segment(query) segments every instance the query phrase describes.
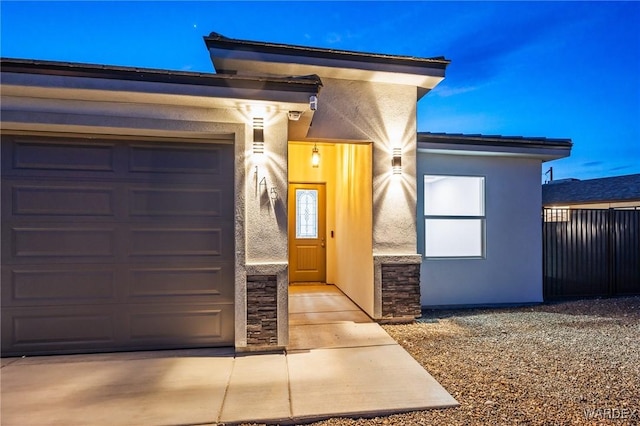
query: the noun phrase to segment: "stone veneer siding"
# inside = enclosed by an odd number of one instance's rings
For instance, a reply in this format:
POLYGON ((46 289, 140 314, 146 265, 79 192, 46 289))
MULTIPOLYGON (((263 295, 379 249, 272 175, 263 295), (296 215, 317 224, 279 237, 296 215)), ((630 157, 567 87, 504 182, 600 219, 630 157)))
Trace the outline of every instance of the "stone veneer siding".
POLYGON ((381 264, 382 282, 382 319, 403 319, 416 318, 421 316, 420 290, 420 264, 381 264))
POLYGON ((274 346, 278 344, 277 321, 277 275, 251 275, 247 277, 247 346, 274 346))

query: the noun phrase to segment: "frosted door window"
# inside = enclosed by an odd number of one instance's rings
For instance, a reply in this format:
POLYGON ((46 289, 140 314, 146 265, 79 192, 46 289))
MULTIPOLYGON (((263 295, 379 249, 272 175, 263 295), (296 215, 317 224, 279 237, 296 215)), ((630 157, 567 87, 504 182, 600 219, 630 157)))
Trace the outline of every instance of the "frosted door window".
POLYGON ((314 239, 318 238, 318 190, 296 189, 296 238, 301 239, 314 239))

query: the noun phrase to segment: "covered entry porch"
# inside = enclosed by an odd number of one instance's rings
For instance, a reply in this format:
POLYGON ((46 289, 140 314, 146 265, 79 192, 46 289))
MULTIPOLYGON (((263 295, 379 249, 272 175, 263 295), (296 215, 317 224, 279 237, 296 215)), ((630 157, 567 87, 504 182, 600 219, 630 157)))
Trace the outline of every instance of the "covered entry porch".
POLYGON ((288 203, 289 231, 288 235, 289 271, 289 285, 307 282, 319 282, 333 284, 371 317, 376 317, 376 294, 374 285, 372 203, 372 143, 329 143, 289 142, 288 149, 289 198, 288 203))

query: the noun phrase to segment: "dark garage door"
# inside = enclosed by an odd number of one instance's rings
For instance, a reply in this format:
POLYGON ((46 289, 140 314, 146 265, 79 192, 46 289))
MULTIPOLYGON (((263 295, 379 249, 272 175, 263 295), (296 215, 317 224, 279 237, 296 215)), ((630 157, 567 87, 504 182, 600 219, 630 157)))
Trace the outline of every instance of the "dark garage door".
POLYGON ((7 355, 218 346, 234 345, 234 238, 233 145, 221 143, 181 143, 2 136, 2 354, 7 355))

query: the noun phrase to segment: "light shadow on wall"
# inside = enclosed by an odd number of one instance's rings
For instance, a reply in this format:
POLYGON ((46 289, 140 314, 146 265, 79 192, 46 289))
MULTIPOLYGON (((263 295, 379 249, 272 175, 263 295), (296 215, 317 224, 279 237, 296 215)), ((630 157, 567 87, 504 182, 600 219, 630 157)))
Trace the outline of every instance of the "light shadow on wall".
POLYGON ((286 202, 287 180, 286 163, 287 141, 278 139, 279 135, 275 134, 274 130, 282 120, 287 120, 286 115, 287 111, 281 110, 276 106, 270 104, 254 103, 240 103, 236 103, 236 108, 247 127, 249 136, 245 148, 244 153, 247 160, 245 164, 252 176, 251 181, 255 203, 259 203, 260 216, 264 219, 269 218, 275 219, 278 230, 284 235, 287 231, 286 202), (264 145, 264 153, 258 155, 254 153, 253 138, 253 130, 252 126, 254 117, 259 117, 263 119, 264 127, 263 133, 264 145))
POLYGON ((310 131, 311 137, 325 137, 340 140, 369 141, 373 142, 373 175, 372 202, 374 210, 373 234, 375 250, 379 252, 392 252, 396 253, 415 250, 417 236, 416 231, 416 120, 417 94, 413 87, 360 82, 337 82, 333 85, 327 85, 323 90, 323 94, 330 102, 323 102, 314 117, 314 127, 310 131), (392 173, 392 161, 394 149, 400 149, 402 156, 402 172, 399 176, 392 173), (345 92, 354 96, 345 97, 345 92))

